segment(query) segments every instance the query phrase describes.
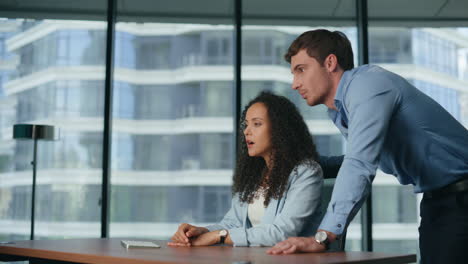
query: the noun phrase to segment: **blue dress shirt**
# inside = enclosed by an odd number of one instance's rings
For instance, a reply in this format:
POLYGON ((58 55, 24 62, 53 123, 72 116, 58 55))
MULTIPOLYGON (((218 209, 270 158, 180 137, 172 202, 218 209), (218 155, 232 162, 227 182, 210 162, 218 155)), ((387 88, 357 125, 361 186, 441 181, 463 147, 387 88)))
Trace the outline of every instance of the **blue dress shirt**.
POLYGON ((424 192, 442 187, 468 176, 468 130, 432 99, 420 91, 403 78, 378 66, 366 65, 344 72, 335 96, 335 106, 337 110, 328 109, 329 116, 347 140, 345 157, 336 180, 332 197, 320 228, 340 235, 357 212, 369 191, 378 166, 383 172, 396 176, 401 184, 413 184, 415 192, 424 192))

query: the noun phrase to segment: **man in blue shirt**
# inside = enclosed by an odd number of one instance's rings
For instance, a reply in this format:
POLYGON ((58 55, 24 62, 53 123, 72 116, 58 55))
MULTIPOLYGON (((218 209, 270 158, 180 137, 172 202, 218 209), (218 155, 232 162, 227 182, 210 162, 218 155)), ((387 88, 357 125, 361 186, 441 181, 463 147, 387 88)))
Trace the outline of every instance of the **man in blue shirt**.
POLYGON ((468 257, 468 131, 441 106, 400 76, 377 66, 367 65, 354 68, 352 47, 343 32, 323 30, 315 30, 303 33, 291 45, 285 57, 290 64, 294 77, 292 88, 297 91, 310 106, 321 104, 328 106, 328 115, 347 140, 346 154, 336 180, 331 201, 316 236, 308 238, 289 238, 267 251, 271 254, 285 254, 297 252, 320 252, 325 251, 329 243, 335 241, 344 231, 360 208, 371 187, 377 168, 388 174, 395 175, 401 184, 412 184, 416 193, 424 193, 421 204, 420 249, 422 263, 455 263, 468 257))

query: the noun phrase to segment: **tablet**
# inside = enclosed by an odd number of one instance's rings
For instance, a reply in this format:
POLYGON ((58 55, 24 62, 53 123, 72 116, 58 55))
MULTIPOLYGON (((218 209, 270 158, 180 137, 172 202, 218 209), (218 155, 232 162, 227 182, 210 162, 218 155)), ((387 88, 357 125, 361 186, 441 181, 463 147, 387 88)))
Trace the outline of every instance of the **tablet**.
POLYGON ((147 241, 143 241, 125 240, 121 240, 121 245, 127 249, 132 248, 160 248, 160 245, 157 244, 153 242, 147 241))

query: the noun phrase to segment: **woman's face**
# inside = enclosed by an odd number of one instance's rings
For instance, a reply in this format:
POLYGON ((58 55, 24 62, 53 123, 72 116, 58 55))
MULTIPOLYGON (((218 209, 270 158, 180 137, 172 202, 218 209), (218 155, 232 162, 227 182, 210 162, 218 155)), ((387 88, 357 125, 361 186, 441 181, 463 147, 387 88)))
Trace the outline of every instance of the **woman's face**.
POLYGON ((244 134, 249 156, 263 157, 268 164, 272 148, 271 141, 271 125, 270 121, 268 117, 267 107, 262 103, 255 103, 248 108, 246 115, 244 134))

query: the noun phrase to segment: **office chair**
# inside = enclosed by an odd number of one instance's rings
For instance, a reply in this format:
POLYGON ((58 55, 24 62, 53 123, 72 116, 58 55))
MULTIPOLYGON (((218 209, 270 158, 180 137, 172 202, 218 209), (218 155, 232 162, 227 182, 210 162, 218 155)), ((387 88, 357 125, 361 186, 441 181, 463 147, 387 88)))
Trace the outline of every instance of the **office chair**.
MULTIPOLYGON (((324 176, 324 184, 322 194, 322 217, 324 216, 327 210, 328 205, 331 199, 334 183, 344 158, 344 156, 335 156, 329 157, 319 156, 319 162, 322 168, 324 176)), ((331 244, 330 243, 330 247, 329 252, 341 251, 345 251, 346 233, 347 229, 345 229, 339 240, 331 244)))

